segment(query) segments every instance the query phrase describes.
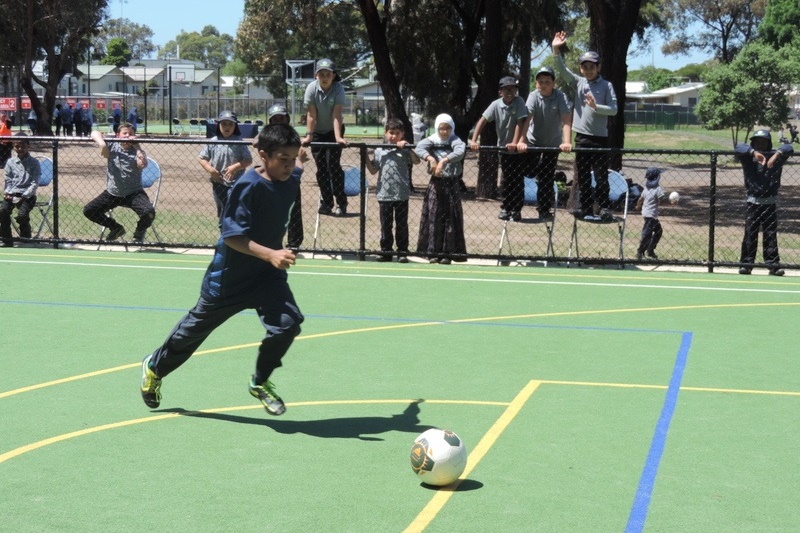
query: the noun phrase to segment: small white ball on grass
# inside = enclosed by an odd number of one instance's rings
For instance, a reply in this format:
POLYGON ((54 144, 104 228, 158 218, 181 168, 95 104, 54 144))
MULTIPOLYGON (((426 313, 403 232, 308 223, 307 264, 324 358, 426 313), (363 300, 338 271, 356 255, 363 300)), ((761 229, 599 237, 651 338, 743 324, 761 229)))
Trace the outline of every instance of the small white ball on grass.
POLYGON ((676 191, 674 191, 669 194, 669 199, 670 203, 675 204, 679 203, 680 198, 680 194, 676 191))

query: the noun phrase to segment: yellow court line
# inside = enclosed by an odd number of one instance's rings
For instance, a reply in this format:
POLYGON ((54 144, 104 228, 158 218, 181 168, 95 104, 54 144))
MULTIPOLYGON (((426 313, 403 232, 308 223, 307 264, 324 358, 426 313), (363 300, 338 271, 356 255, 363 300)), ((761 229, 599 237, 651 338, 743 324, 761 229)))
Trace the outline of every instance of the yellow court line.
POLYGON ((506 428, 517 415, 530 397, 542 382, 533 380, 529 382, 512 401, 504 412, 486 433, 469 456, 465 470, 459 479, 447 487, 438 490, 431 500, 406 529, 404 533, 417 533, 423 531, 437 515, 455 492, 459 484, 468 476, 498 439, 506 428))
MULTIPOLYGON (((263 408, 259 405, 253 405, 217 408, 177 413, 169 413, 106 424, 59 435, 16 448, 0 455, 0 464, 29 452, 57 443, 83 436, 113 429, 184 416, 190 416, 205 413, 223 413, 263 408)), ((370 400, 321 400, 294 402, 286 403, 287 407, 325 406, 340 405, 408 404, 418 401, 409 399, 379 400, 372 399, 370 400)), ((507 402, 467 400, 427 400, 423 403, 434 404, 454 404, 465 405, 498 406, 502 407, 512 405, 507 402)))
MULTIPOLYGON (((800 306, 800 302, 751 303, 734 304, 712 304, 677 306, 632 308, 575 311, 553 312, 459 319, 441 321, 398 324, 353 329, 299 336, 295 340, 307 340, 344 335, 419 327, 438 326, 453 324, 519 319, 564 317, 569 316, 577 316, 664 311, 753 307, 800 306)), ((124 365, 59 379, 28 386, 0 393, 0 399, 35 390, 128 369, 137 367, 142 363, 132 363, 124 365)), ((196 356, 255 347, 261 344, 257 342, 199 351, 193 355, 196 356)))

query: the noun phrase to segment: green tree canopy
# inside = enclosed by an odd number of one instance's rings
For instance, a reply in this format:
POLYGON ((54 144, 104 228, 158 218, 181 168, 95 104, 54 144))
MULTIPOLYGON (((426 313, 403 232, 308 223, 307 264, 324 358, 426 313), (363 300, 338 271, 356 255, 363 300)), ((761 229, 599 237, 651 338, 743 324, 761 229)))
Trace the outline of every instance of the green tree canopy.
POLYGON ((223 68, 232 57, 234 50, 234 38, 227 34, 222 34, 213 26, 209 26, 203 28, 201 32, 188 32, 182 31, 175 39, 168 42, 159 51, 158 57, 163 58, 167 56, 176 57, 183 59, 202 62, 209 68, 223 68))
POLYGON ((118 67, 127 66, 132 56, 131 50, 127 43, 124 39, 117 37, 109 39, 106 50, 106 55, 101 59, 100 63, 104 65, 114 65, 118 67))
POLYGON ((744 131, 745 139, 754 126, 761 125, 778 128, 782 125, 789 113, 788 96, 790 82, 797 74, 798 67, 787 50, 776 50, 765 44, 757 42, 745 46, 729 65, 723 65, 711 71, 706 78, 707 84, 695 111, 707 129, 730 128, 734 146, 738 141, 740 132, 744 131))
POLYGON ((795 0, 770 0, 767 6, 764 18, 758 28, 759 36, 768 44, 777 49, 786 46, 790 46, 796 49, 800 49, 800 4, 795 0))
POLYGON ((94 40, 93 45, 96 51, 102 54, 108 54, 108 43, 114 38, 121 38, 127 43, 130 49, 131 58, 143 58, 149 56, 157 50, 152 40, 154 34, 150 27, 138 24, 126 18, 114 18, 106 21, 101 28, 100 32, 94 40))

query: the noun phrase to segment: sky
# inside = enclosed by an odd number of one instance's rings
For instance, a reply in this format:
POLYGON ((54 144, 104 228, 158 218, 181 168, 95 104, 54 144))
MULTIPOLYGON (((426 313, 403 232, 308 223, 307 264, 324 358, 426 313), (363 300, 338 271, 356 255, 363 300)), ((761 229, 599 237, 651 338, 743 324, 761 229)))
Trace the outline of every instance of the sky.
MULTIPOLYGON (((164 46, 168 41, 173 40, 182 30, 187 32, 200 31, 205 25, 213 25, 221 32, 235 37, 237 29, 242 17, 244 6, 244 0, 192 0, 188 3, 184 0, 109 0, 109 9, 112 18, 127 18, 136 23, 148 26, 154 32, 153 43, 157 46, 164 46)), ((695 54, 688 56, 663 56, 660 52, 661 41, 655 41, 650 51, 628 57, 629 70, 637 69, 646 66, 653 65, 671 70, 675 70, 690 63, 701 63, 709 57, 702 54, 695 54)))

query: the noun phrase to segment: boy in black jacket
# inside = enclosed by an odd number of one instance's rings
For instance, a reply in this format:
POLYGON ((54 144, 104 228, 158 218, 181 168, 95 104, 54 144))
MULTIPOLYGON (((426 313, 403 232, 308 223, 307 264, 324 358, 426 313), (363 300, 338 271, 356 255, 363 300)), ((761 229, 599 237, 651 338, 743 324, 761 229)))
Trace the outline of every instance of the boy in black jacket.
POLYGON ((750 137, 751 144, 739 143, 735 149, 737 157, 742 164, 747 195, 747 209, 745 229, 740 260, 743 265, 739 270, 739 274, 747 275, 751 273, 757 250, 759 229, 763 234, 763 258, 765 263, 772 265, 769 269, 769 275, 783 276, 785 271, 777 266, 780 263, 777 238, 777 200, 783 164, 793 152, 793 147, 789 144, 783 144, 773 152, 770 132, 762 129, 757 131, 750 137))

